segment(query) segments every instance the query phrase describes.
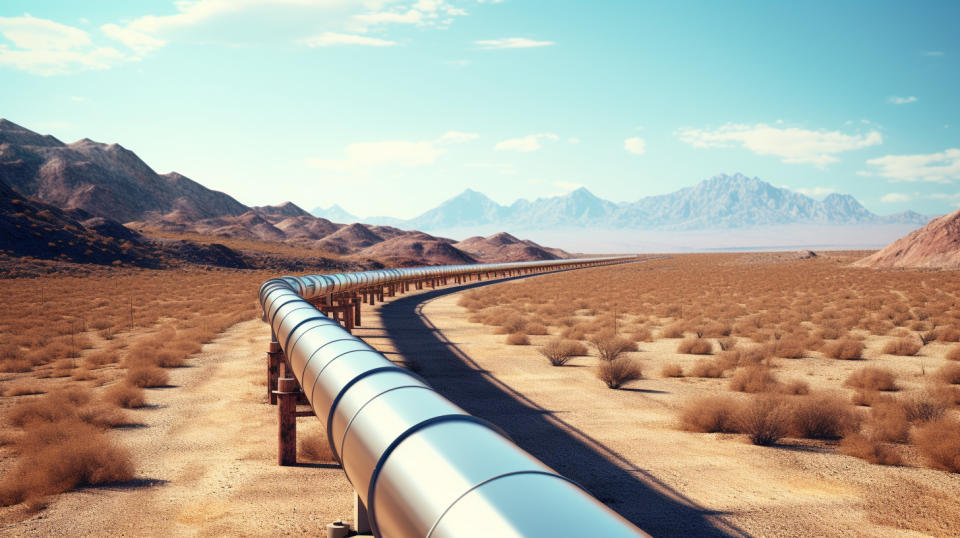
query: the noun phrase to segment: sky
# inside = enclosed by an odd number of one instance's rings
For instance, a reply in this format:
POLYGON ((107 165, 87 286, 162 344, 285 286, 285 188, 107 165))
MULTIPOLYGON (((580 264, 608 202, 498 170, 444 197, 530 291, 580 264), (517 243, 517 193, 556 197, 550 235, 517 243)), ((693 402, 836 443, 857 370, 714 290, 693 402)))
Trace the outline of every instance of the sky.
POLYGON ((176 171, 252 206, 291 201, 307 209, 336 203, 358 216, 412 217, 471 187, 502 203, 560 194, 583 186, 609 201, 629 201, 686 187, 717 174, 738 172, 821 199, 831 192, 851 193, 871 210, 882 215, 909 209, 937 215, 960 208, 960 2, 692 2, 645 2, 637 0, 198 0, 78 1, 4 0, 0 6, 0 117, 68 142, 85 137, 130 148, 159 173, 176 171))

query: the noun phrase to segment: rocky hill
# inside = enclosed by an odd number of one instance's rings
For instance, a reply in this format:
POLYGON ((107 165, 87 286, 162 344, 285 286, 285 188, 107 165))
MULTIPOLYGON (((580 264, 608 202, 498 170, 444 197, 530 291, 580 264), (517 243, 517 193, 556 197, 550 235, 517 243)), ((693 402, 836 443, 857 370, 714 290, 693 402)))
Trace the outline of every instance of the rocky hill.
POLYGON ((960 210, 951 214, 935 219, 925 226, 894 242, 876 253, 857 262, 856 265, 881 268, 927 268, 960 269, 960 210))
POLYGON ((485 237, 477 236, 469 238, 454 244, 455 247, 477 258, 495 262, 506 261, 518 259, 541 260, 551 260, 569 257, 569 254, 561 250, 545 248, 532 241, 519 239, 505 232, 485 237))

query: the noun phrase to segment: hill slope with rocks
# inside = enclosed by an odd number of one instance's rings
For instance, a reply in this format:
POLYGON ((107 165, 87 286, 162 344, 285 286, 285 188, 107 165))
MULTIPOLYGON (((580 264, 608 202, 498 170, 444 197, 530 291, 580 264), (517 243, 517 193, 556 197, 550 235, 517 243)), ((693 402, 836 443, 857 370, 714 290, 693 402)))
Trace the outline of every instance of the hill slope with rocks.
POLYGON ((925 268, 960 269, 960 210, 951 214, 935 219, 925 226, 894 242, 883 249, 857 262, 856 265, 880 268, 925 268))

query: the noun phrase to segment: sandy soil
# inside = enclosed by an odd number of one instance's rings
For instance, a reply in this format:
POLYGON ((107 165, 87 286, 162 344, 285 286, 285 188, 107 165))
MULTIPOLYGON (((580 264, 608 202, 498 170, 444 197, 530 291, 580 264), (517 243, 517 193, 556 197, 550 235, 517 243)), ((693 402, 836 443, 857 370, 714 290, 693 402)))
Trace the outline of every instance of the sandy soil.
MULTIPOLYGON (((185 535, 265 535, 318 534, 325 524, 336 519, 349 519, 352 509, 352 489, 338 466, 313 464, 282 468, 276 464, 276 408, 265 404, 264 353, 268 346, 269 332, 262 322, 255 320, 233 326, 190 361, 190 367, 170 370, 172 387, 148 390, 149 408, 129 411, 143 427, 110 432, 134 453, 138 479, 132 483, 111 487, 81 489, 54 497, 47 508, 25 520, 0 527, 0 535, 162 536, 185 535)), ((300 432, 319 428, 315 419, 300 419, 300 432)), ((5 508, 5 520, 15 519, 22 507, 5 508)))

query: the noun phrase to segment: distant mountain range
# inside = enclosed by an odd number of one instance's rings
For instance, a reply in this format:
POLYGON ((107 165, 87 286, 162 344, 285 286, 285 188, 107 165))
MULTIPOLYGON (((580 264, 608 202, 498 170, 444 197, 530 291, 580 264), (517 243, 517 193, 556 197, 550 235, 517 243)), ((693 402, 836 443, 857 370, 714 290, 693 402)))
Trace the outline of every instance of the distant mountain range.
POLYGON ((746 228, 788 224, 855 225, 901 224, 921 226, 932 218, 910 211, 884 216, 873 214, 849 194, 830 194, 821 201, 738 173, 733 175, 718 175, 691 187, 681 189, 669 194, 646 197, 630 203, 615 203, 598 197, 583 187, 564 195, 530 201, 521 199, 508 206, 498 204, 483 194, 469 189, 414 218, 406 220, 377 217, 365 220, 372 223, 415 228, 431 231, 476 227, 494 224, 514 230, 526 230, 568 228, 593 228, 677 231, 746 228))
POLYGON ((311 215, 336 222, 352 223, 361 221, 362 219, 350 213, 337 204, 334 204, 326 208, 320 207, 319 206, 310 211, 311 215))

